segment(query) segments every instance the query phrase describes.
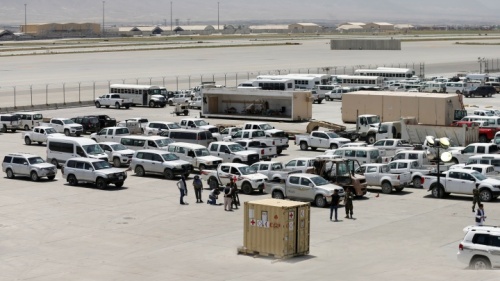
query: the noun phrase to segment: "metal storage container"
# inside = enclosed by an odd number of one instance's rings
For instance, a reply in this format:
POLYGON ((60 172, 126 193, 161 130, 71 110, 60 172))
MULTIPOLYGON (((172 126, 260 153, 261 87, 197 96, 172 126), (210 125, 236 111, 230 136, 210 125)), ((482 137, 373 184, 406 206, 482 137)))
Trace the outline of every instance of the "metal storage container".
POLYGON ((265 199, 261 200, 244 202, 244 246, 238 249, 240 253, 251 254, 255 254, 267 256, 274 256, 278 258, 292 257, 292 256, 308 254, 310 241, 310 204, 307 203, 275 199, 265 199))

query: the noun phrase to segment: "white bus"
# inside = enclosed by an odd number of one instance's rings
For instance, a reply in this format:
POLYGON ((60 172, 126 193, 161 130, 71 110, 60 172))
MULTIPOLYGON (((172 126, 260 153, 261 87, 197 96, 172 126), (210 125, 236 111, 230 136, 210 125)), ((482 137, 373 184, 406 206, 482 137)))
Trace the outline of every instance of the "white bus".
POLYGON ((411 69, 399 68, 378 67, 377 69, 359 69, 355 70, 354 75, 369 76, 379 76, 384 78, 387 80, 402 80, 411 78, 415 75, 415 71, 411 69))
POLYGON ((349 75, 337 75, 335 82, 343 87, 347 87, 361 89, 369 89, 378 90, 384 88, 384 77, 374 76, 349 75))
POLYGON ((150 107, 165 107, 167 102, 166 97, 161 94, 167 90, 163 89, 157 86, 147 85, 121 84, 111 84, 110 87, 110 93, 114 93, 119 94, 121 98, 132 99, 134 105, 147 105, 150 107))
POLYGON ((286 79, 282 78, 283 79, 262 79, 250 80, 245 82, 238 85, 238 88, 255 88, 263 90, 274 90, 289 91, 293 91, 295 88, 294 84, 294 80, 290 79, 286 79))
POLYGON ((329 83, 331 79, 329 75, 325 74, 287 74, 285 75, 261 75, 257 76, 257 80, 264 79, 290 79, 294 80, 295 89, 313 89, 315 85, 324 85, 329 83))

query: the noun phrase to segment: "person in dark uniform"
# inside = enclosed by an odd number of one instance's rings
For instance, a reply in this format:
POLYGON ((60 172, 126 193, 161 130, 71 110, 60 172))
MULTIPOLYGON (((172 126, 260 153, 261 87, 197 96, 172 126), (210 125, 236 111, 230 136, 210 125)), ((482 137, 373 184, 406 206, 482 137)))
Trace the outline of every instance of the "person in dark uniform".
POLYGON ((330 211, 330 220, 332 220, 333 211, 334 213, 335 211, 335 221, 338 221, 337 216, 337 209, 340 201, 340 197, 338 193, 338 190, 334 190, 334 194, 332 196, 330 211))
POLYGON ((353 200, 354 196, 350 188, 347 188, 345 195, 345 200, 344 198, 345 205, 346 217, 344 218, 353 218, 353 200))
POLYGON ((201 195, 203 187, 203 184, 201 180, 198 175, 195 175, 193 181, 194 192, 195 194, 196 199, 196 203, 203 203, 201 195))
POLYGON ((473 199, 472 212, 475 212, 475 206, 477 202, 478 206, 481 204, 480 197, 480 193, 478 187, 476 186, 473 190, 473 199))
POLYGON ((233 208, 237 209, 240 204, 238 192, 236 183, 235 182, 234 178, 232 178, 230 179, 230 183, 232 190, 232 199, 231 208, 233 204, 235 207, 233 208))

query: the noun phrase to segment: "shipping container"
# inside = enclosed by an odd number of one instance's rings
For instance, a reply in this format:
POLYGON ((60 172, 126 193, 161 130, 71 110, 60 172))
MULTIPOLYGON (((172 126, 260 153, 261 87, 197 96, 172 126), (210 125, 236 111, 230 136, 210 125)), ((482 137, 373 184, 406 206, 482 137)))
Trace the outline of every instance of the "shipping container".
POLYGON ((310 241, 310 203, 276 199, 264 199, 244 203, 244 246, 238 249, 239 253, 268 256, 273 256, 277 258, 284 258, 308 254, 310 241))

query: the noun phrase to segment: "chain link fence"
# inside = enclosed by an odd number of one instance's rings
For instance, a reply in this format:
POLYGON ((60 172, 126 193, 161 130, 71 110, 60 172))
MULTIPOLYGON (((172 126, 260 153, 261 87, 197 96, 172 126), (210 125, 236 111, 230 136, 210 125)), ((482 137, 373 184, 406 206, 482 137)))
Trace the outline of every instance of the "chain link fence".
POLYGON ((345 74, 353 74, 355 69, 364 68, 376 68, 382 66, 388 67, 407 68, 415 69, 417 74, 423 77, 423 69, 422 64, 408 63, 401 64, 371 65, 316 67, 296 69, 281 69, 261 71, 245 72, 220 73, 212 74, 209 73, 178 76, 146 77, 93 81, 69 82, 63 82, 55 84, 42 84, 7 86, 0 86, 0 111, 5 112, 20 109, 24 109, 37 106, 50 106, 63 107, 70 104, 77 105, 83 103, 88 104, 97 97, 108 92, 110 84, 125 84, 154 85, 166 87, 168 91, 173 91, 186 90, 202 84, 202 82, 213 81, 220 85, 227 87, 234 87, 243 82, 254 78, 260 75, 299 73, 326 74, 336 75, 345 74))

